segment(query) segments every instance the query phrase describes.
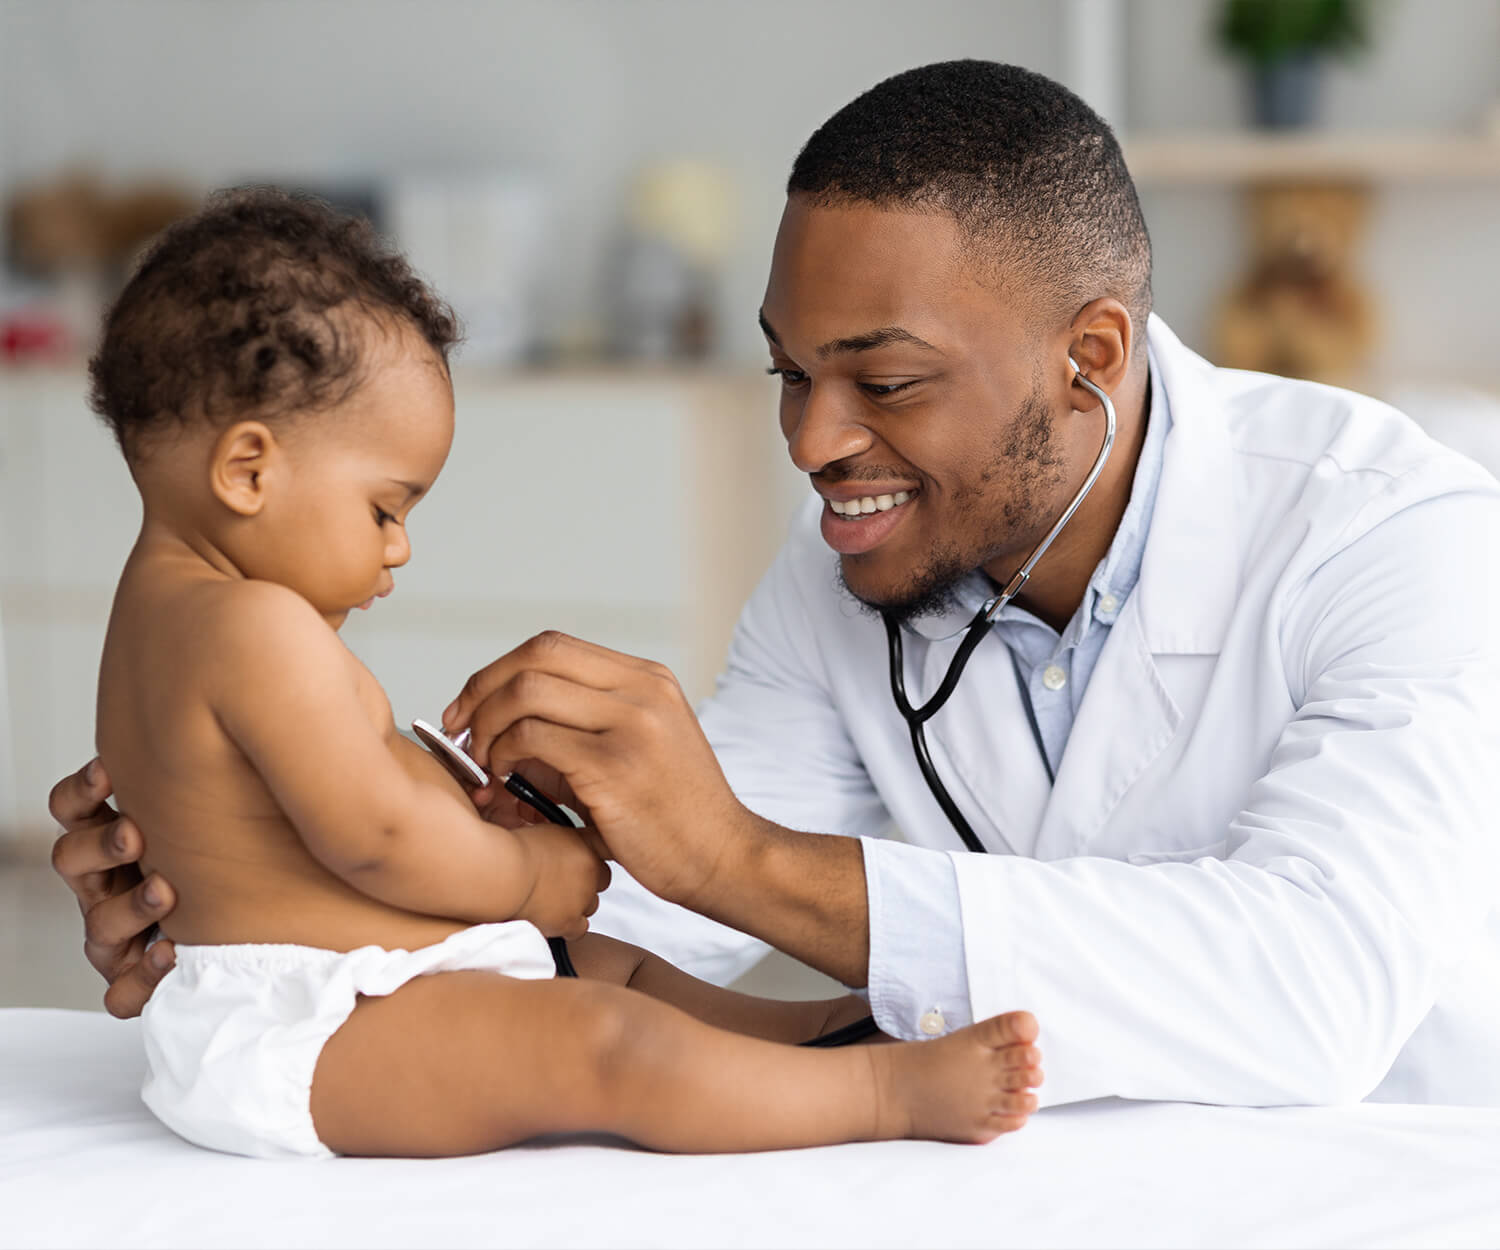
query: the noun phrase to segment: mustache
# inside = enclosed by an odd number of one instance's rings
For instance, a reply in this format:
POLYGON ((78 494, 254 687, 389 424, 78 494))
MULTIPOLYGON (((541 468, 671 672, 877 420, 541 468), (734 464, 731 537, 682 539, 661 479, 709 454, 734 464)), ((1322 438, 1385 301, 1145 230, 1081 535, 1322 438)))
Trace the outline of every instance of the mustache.
POLYGON ((808 476, 814 484, 834 485, 839 483, 868 481, 885 482, 893 479, 906 480, 919 476, 909 470, 892 466, 881 466, 860 465, 844 468, 831 466, 808 476))

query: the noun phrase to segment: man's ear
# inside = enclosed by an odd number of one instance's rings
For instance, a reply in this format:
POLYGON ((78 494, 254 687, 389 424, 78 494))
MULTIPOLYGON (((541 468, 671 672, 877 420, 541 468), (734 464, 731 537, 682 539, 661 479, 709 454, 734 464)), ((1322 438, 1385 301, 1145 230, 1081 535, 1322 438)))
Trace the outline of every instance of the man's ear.
MULTIPOLYGON (((1085 306, 1074 318, 1069 328, 1069 354, 1090 381, 1112 395, 1123 382, 1129 369, 1134 348, 1133 327, 1129 313, 1120 301, 1111 297, 1102 297, 1085 306)), ((1071 387, 1071 369, 1068 377, 1075 409, 1085 410, 1097 407, 1097 400, 1081 387, 1071 387)))
POLYGON ((260 421, 238 422, 224 430, 214 442, 209 463, 210 485, 215 496, 232 512, 244 517, 256 517, 264 507, 268 492, 268 480, 278 465, 281 449, 271 429, 260 421))

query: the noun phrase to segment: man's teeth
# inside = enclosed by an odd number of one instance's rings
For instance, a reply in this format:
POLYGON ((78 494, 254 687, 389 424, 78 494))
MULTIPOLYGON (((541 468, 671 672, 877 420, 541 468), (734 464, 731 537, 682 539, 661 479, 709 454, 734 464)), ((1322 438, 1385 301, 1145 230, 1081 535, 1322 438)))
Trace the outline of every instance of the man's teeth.
POLYGON ((835 514, 847 516, 852 516, 890 510, 907 502, 912 498, 912 493, 904 490, 891 494, 885 494, 842 501, 829 499, 829 505, 835 514))

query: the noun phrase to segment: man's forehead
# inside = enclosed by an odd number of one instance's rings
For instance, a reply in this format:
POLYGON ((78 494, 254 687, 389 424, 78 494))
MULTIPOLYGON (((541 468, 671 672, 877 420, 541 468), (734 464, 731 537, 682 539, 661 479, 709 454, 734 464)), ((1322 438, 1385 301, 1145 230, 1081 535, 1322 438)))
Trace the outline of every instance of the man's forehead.
POLYGON ((977 283, 964 254, 958 224, 946 213, 890 209, 868 204, 817 205, 791 197, 779 229, 762 310, 762 327, 776 343, 795 336, 801 348, 869 350, 874 347, 903 344, 917 349, 941 347, 956 325, 977 316, 995 316, 996 290, 977 283))

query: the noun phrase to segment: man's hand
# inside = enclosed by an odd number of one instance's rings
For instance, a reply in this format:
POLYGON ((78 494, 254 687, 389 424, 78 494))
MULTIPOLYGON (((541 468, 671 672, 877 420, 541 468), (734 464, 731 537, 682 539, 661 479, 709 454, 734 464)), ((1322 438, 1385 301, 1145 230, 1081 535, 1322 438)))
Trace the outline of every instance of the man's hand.
MULTIPOLYGON (((553 792, 587 817, 614 855, 646 888, 674 902, 701 907, 716 880, 728 878, 727 862, 758 822, 734 796, 680 686, 668 668, 551 631, 539 635, 474 675, 442 717, 446 732, 472 730, 471 753, 498 777, 524 761, 523 775, 545 784, 534 763, 556 770, 568 785, 553 792)), ((484 810, 486 795, 475 796, 484 810)))
POLYGON ((580 938, 588 931, 588 919, 599 907, 599 895, 610 883, 610 870, 591 844, 587 833, 549 824, 511 830, 524 845, 535 870, 535 885, 516 918, 531 921, 546 937, 580 938))
POLYGON ((158 941, 147 954, 146 945, 156 924, 171 911, 176 899, 168 883, 157 874, 143 880, 137 864, 145 848, 141 833, 128 818, 120 817, 107 802, 112 787, 98 759, 54 786, 49 801, 50 813, 66 831, 54 842, 52 865, 77 898, 84 917, 86 958, 109 983, 103 1002, 110 1014, 123 1018, 138 1016, 155 986, 176 961, 171 941, 158 941))

